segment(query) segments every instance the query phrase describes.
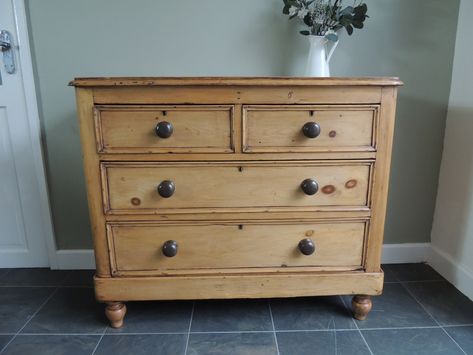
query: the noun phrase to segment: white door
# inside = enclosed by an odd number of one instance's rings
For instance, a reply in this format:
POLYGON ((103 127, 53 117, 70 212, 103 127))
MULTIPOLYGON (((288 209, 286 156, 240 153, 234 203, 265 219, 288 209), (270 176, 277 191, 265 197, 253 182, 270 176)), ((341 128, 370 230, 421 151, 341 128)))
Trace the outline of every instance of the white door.
POLYGON ((0 36, 0 44, 2 48, 0 55, 0 246, 0 267, 30 267, 49 266, 48 253, 48 238, 52 240, 52 231, 49 212, 40 142, 39 125, 28 41, 23 0, 0 0, 0 30, 8 31, 8 35, 0 36), (7 73, 13 69, 5 67, 9 59, 4 57, 9 46, 1 41, 11 34, 12 51, 14 58, 15 72, 7 73))

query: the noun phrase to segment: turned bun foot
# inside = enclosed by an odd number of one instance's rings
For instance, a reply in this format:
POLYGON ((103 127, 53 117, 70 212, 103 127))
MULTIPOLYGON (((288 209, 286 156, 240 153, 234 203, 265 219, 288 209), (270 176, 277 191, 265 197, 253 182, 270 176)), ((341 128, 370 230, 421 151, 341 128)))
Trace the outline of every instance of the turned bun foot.
POLYGON ((120 302, 106 302, 105 314, 109 321, 112 328, 120 328, 123 326, 123 322, 126 312, 126 306, 124 303, 120 302))
POLYGON ((360 320, 365 320, 372 307, 372 304, 370 296, 366 295, 357 295, 353 297, 352 301, 352 305, 353 315, 355 319, 360 320))

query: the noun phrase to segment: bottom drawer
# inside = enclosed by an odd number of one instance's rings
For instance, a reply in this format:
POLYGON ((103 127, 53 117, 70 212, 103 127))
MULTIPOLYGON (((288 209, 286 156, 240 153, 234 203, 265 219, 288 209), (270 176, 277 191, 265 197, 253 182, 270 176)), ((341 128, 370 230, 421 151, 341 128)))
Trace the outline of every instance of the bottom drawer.
MULTIPOLYGON (((108 224, 108 233, 113 273, 117 275, 135 271, 162 271, 192 269, 218 269, 241 268, 284 267, 319 266, 332 267, 340 266, 361 267, 365 229, 365 222, 337 222, 327 223, 279 224, 195 224, 191 225, 147 224, 108 224), (177 245, 177 254, 171 257, 164 255, 163 246, 166 242, 173 240, 177 245), (315 250, 309 255, 303 254, 312 252, 313 246, 315 250), (305 241, 299 246, 301 240, 305 241)), ((168 254, 175 250, 169 243, 168 254)))

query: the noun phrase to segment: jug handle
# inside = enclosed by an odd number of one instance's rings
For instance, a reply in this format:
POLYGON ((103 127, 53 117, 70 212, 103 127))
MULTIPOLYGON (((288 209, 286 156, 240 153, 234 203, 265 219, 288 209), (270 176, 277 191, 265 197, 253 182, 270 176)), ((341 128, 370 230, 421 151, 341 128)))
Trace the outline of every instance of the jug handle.
MULTIPOLYGON (((337 39, 337 41, 333 43, 331 48, 328 54, 326 59, 327 63, 329 63, 332 56, 335 50, 338 45, 339 41, 337 39)), ((329 42, 331 42, 330 40, 329 42)))

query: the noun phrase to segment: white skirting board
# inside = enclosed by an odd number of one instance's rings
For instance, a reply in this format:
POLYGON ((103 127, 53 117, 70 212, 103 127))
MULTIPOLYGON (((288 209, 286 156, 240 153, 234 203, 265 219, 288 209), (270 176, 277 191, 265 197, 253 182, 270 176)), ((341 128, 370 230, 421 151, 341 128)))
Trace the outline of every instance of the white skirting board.
POLYGON ((385 264, 410 263, 414 263, 427 262, 430 250, 430 243, 406 243, 402 244, 384 244, 383 246, 382 263, 385 264))
POLYGON ((47 260, 42 262, 37 262, 33 261, 29 258, 30 250, 14 249, 12 250, 0 250, 0 268, 35 268, 50 267, 55 268, 55 265, 53 263, 49 264, 47 260))
MULTIPOLYGON (((383 252, 382 263, 390 264, 397 263, 411 263, 426 262, 428 259, 430 248, 430 243, 408 243, 404 244, 385 244, 383 247, 383 252)), ((57 263, 58 269, 91 269, 95 268, 95 264, 93 251, 88 249, 82 250, 57 250, 57 263)))
POLYGON ((432 245, 430 249, 430 254, 428 260, 430 265, 445 278, 455 286, 459 290, 473 301, 473 272, 465 268, 456 262, 453 257, 432 245))

